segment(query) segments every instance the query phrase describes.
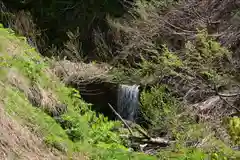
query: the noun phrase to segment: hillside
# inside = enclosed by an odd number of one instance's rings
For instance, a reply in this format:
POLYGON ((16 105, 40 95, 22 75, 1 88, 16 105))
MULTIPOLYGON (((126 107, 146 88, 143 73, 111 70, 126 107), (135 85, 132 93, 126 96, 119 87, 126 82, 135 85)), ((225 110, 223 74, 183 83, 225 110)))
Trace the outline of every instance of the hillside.
MULTIPOLYGON (((48 66, 48 60, 43 58, 32 48, 27 44, 25 37, 16 37, 13 30, 5 29, 1 26, 0 30, 1 66, 1 113, 1 132, 2 136, 1 141, 1 159, 72 159, 97 159, 105 159, 117 156, 118 151, 114 151, 114 148, 125 148, 119 144, 121 141, 116 134, 109 130, 118 123, 116 122, 111 122, 102 116, 97 118, 95 114, 88 109, 88 104, 79 99, 79 95, 75 89, 65 87, 63 83, 52 74, 48 66), (104 148, 112 148, 105 151, 104 148), (104 149, 97 149, 102 147, 104 149)), ((125 154, 126 149, 124 149, 118 159, 130 156, 132 155, 125 154)))
POLYGON ((129 1, 90 1, 77 1, 69 0, 65 2, 58 0, 52 2, 43 0, 37 1, 0 1, 1 6, 0 49, 0 131, 2 136, 0 140, 0 159, 38 159, 113 160, 132 159, 141 160, 172 159, 181 160, 190 159, 194 160, 209 159, 240 159, 240 106, 239 55, 240 3, 236 0, 223 0, 220 4, 218 0, 193 1, 147 1, 143 0, 129 1))

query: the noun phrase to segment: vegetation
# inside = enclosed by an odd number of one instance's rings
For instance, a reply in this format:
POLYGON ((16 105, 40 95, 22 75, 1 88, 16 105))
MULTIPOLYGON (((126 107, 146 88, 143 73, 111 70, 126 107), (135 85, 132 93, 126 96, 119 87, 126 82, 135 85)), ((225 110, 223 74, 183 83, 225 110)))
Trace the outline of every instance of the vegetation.
MULTIPOLYGON (((176 141, 170 148, 162 149, 157 155, 158 158, 163 159, 202 159, 206 158, 215 159, 235 159, 239 156, 239 152, 235 152, 224 143, 218 139, 217 135, 214 133, 207 122, 203 121, 197 123, 195 117, 183 106, 179 106, 180 104, 168 93, 166 91, 165 87, 156 87, 151 89, 151 91, 144 91, 142 94, 142 104, 143 112, 147 118, 150 122, 151 127, 149 127, 152 134, 162 134, 165 136, 170 136, 176 141)), ((229 121, 232 121, 228 125, 235 129, 233 138, 239 137, 239 135, 236 135, 238 129, 236 129, 239 118, 235 117, 229 121)))
MULTIPOLYGON (((118 125, 118 122, 108 121, 106 117, 100 116, 96 117, 95 113, 89 110, 88 105, 80 99, 79 93, 74 89, 68 88, 49 72, 48 64, 48 60, 43 59, 35 50, 35 49, 28 46, 25 39, 16 37, 12 31, 1 27, 0 29, 1 49, 1 102, 5 109, 10 115, 13 118, 21 124, 19 125, 27 126, 28 130, 41 137, 49 147, 54 147, 63 152, 67 153, 68 158, 71 158, 75 153, 80 151, 87 154, 89 158, 93 158, 97 156, 97 159, 118 158, 129 156, 134 156, 126 151, 118 134, 111 131, 112 127, 118 125), (54 112, 56 105, 53 100, 54 98, 58 99, 60 103, 67 105, 67 111, 58 117, 62 122, 55 121, 50 112, 54 112), (40 93, 36 93, 43 99, 37 99, 36 94, 33 101, 31 95, 34 94, 30 89, 37 84, 40 93), (122 154, 118 155, 118 151, 114 149, 120 149, 122 154), (123 155, 125 151, 127 155, 123 155)), ((60 111, 56 110, 60 115, 60 111)))
POLYGON ((239 3, 233 0, 224 0, 220 3, 216 0, 197 1, 155 0, 118 1, 114 0, 104 1, 59 1, 31 0, 26 1, 8 0, 1 2, 1 8, 0 18, 3 23, 0 28, 0 126, 3 130, 5 141, 0 140, 0 159, 6 159, 10 154, 19 159, 30 159, 34 156, 42 159, 49 157, 60 159, 134 159, 138 160, 171 159, 240 159, 239 147, 240 143, 239 92, 239 29, 239 3), (143 133, 137 129, 133 134, 123 127, 120 121, 112 121, 103 115, 91 110, 91 104, 85 103, 79 93, 86 91, 81 86, 74 88, 69 86, 69 82, 76 81, 84 83, 93 77, 103 77, 112 83, 140 84, 144 88, 141 92, 140 98, 142 122, 145 130, 150 142, 160 137, 168 140, 166 147, 161 144, 137 144, 138 148, 133 149, 133 135, 143 133), (51 66, 58 63, 59 71, 51 66))

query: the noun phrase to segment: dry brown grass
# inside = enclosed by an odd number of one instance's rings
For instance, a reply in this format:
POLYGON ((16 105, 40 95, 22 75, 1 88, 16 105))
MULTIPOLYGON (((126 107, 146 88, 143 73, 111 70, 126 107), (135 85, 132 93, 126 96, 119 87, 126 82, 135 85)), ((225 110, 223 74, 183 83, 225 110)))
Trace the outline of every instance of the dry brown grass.
POLYGON ((19 72, 16 68, 12 68, 8 70, 8 72, 7 79, 10 84, 18 89, 26 95, 28 95, 30 93, 30 89, 29 89, 31 85, 29 79, 28 79, 19 73, 19 72))
POLYGON ((11 68, 8 73, 8 81, 11 85, 15 87, 25 94, 26 96, 33 106, 39 107, 43 109, 45 111, 52 116, 55 116, 66 111, 66 106, 62 105, 60 105, 60 101, 58 100, 56 96, 51 89, 46 89, 37 84, 31 84, 29 80, 18 72, 17 69, 11 68))
MULTIPOLYGON (((2 36, 0 36, 0 42, 1 40, 0 47, 1 48, 5 48, 8 55, 11 56, 17 55, 21 53, 20 47, 18 43, 10 43, 12 42, 10 41, 15 41, 17 42, 17 40, 15 40, 7 39, 2 36)), ((7 54, 5 53, 0 53, 3 54, 7 54)))
POLYGON ((4 107, 1 103, 0 106, 0 132, 1 136, 0 141, 0 159, 3 160, 9 160, 18 159, 31 160, 58 159, 66 159, 66 157, 65 156, 60 154, 56 151, 52 151, 43 144, 41 139, 32 134, 28 129, 24 127, 19 124, 8 115, 4 111, 4 107))
MULTIPOLYGON (((56 116, 60 114, 61 108, 58 108, 58 107, 60 103, 57 99, 56 95, 49 89, 44 89, 40 86, 39 85, 35 85, 30 88, 31 92, 28 94, 28 98, 31 103, 35 106, 40 107, 45 111, 52 116, 56 116)), ((63 111, 67 110, 65 109, 67 108, 63 108, 63 111)))
POLYGON ((15 30, 17 30, 20 35, 27 37, 36 35, 36 25, 34 24, 32 16, 31 17, 30 13, 22 11, 20 11, 15 15, 14 20, 14 22, 12 24, 15 30))
MULTIPOLYGON (((12 29, 20 35, 26 37, 28 41, 28 42, 31 46, 36 48, 37 50, 37 43, 36 39, 40 37, 40 33, 38 29, 37 31, 37 27, 36 25, 33 21, 33 17, 31 16, 30 12, 27 12, 22 10, 18 12, 8 20, 12 29)), ((43 42, 42 40, 41 42, 43 42)))
POLYGON ((87 81, 89 80, 98 78, 107 80, 108 79, 111 77, 108 73, 111 68, 109 65, 105 64, 98 64, 90 63, 88 64, 81 62, 76 63, 65 60, 62 61, 54 62, 51 67, 53 72, 65 82, 67 83, 76 79, 80 81, 87 81))

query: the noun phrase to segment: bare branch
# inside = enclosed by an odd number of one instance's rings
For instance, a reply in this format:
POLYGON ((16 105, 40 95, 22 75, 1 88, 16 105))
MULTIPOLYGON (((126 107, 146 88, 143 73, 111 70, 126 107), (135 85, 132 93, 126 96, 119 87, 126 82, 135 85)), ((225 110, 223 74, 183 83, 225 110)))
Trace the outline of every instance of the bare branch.
POLYGON ((240 112, 240 109, 239 109, 233 105, 231 104, 224 98, 222 97, 234 97, 240 95, 240 93, 230 94, 223 94, 219 93, 217 88, 215 83, 214 85, 214 89, 216 93, 217 97, 218 95, 221 100, 222 100, 231 107, 233 108, 238 112, 240 112))
POLYGON ((131 137, 133 140, 138 141, 142 143, 153 144, 157 144, 161 146, 165 146, 169 145, 175 141, 170 141, 163 138, 158 137, 149 139, 147 139, 143 137, 131 137))
POLYGON ((240 93, 227 94, 219 93, 217 91, 217 95, 223 97, 232 97, 239 96, 240 94, 240 93))
POLYGON ((111 104, 108 103, 108 104, 111 109, 115 114, 124 124, 127 128, 131 134, 132 136, 133 134, 133 133, 131 129, 127 123, 125 121, 117 112, 111 105, 111 104))
POLYGON ((221 96, 219 96, 221 100, 222 100, 231 107, 235 109, 236 111, 240 113, 240 109, 239 109, 233 105, 231 104, 225 99, 221 96))

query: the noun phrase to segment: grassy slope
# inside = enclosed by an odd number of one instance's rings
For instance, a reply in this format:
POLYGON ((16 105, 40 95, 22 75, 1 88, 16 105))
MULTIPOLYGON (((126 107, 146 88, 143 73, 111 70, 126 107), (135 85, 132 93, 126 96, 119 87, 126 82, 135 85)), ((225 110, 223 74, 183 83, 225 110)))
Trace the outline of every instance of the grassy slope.
POLYGON ((72 144, 64 130, 53 119, 38 108, 34 108, 28 100, 26 96, 22 91, 27 92, 26 88, 32 80, 31 79, 35 77, 40 85, 48 85, 53 89, 65 89, 64 86, 59 83, 51 83, 55 85, 59 85, 59 87, 50 86, 50 81, 47 81, 47 77, 42 77, 35 72, 34 71, 35 65, 31 58, 35 58, 42 61, 38 54, 24 42, 24 38, 19 38, 15 37, 13 32, 3 28, 0 28, 0 38, 1 66, 1 84, 0 88, 1 100, 2 106, 4 106, 4 110, 21 126, 28 129, 33 134, 38 135, 40 141, 46 140, 45 142, 53 143, 57 143, 57 141, 61 141, 67 144, 70 149, 72 144), (14 83, 9 83, 14 81, 15 78, 15 86, 14 83), (28 65, 33 68, 28 68, 27 64, 28 65), (50 140, 51 135, 52 135, 52 139, 50 140), (24 90, 20 90, 21 87, 24 90))
MULTIPOLYGON (((95 114, 88 109, 88 105, 79 99, 79 94, 72 95, 72 92, 76 92, 75 90, 64 86, 56 77, 52 75, 48 67, 48 61, 42 58, 34 49, 27 45, 24 37, 16 37, 14 33, 10 30, 0 27, 0 108, 0 123, 2 138, 0 140, 0 151, 1 159, 14 159, 8 156, 13 156, 18 159, 42 159, 46 158, 57 159, 110 159, 135 159, 150 160, 156 158, 136 153, 130 153, 121 145, 122 141, 116 133, 110 131, 111 127, 118 124, 116 122, 112 122, 103 117, 96 118, 95 114), (54 100, 68 105, 68 112, 61 117, 68 122, 64 129, 50 116, 47 114, 49 110, 54 110, 54 102, 49 95, 54 95, 54 100), (29 100, 32 86, 37 86, 41 89, 42 99, 39 107, 34 106, 29 100), (85 114, 80 115, 80 112, 85 114)), ((167 150, 160 153, 162 159, 201 159, 207 155, 199 150, 186 148, 186 151, 181 150, 181 153, 175 153, 167 150)))
POLYGON ((62 159, 130 159, 156 159, 151 157, 147 157, 139 154, 131 154, 122 150, 127 150, 123 146, 119 145, 121 141, 117 134, 110 131, 111 127, 117 124, 117 122, 109 122, 105 117, 96 118, 95 113, 88 110, 88 105, 79 99, 79 94, 72 94, 75 90, 66 87, 49 71, 47 59, 45 60, 32 48, 27 44, 24 37, 17 37, 12 31, 1 26, 0 29, 0 89, 1 119, 0 124, 5 134, 4 140, 0 139, 0 145, 3 158, 13 155, 19 159, 44 159, 44 157, 50 157, 62 159), (68 111, 62 117, 68 124, 64 130, 52 117, 48 115, 46 111, 53 110, 55 101, 68 106, 68 111), (34 106, 29 100, 32 93, 31 89, 34 85, 41 89, 41 99, 39 107, 34 106), (4 144, 8 144, 7 148, 4 144), (124 148, 121 150, 116 148, 124 148), (80 115, 80 112, 85 114, 80 115), (52 99, 48 97, 54 97, 52 99))

